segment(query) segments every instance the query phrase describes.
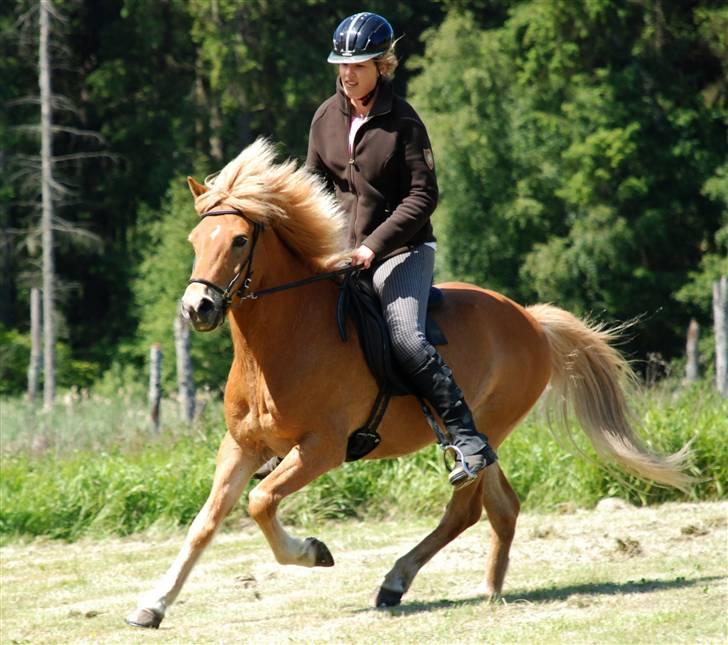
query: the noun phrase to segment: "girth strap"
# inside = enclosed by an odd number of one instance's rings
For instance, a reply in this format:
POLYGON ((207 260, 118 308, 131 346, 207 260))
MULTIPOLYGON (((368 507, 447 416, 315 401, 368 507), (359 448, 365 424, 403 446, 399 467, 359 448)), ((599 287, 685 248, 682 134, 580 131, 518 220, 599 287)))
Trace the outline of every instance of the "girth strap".
POLYGON ((381 436, 378 434, 377 429, 387 409, 391 396, 386 390, 380 389, 368 419, 364 425, 349 436, 348 440, 346 456, 346 462, 355 461, 360 459, 368 454, 377 447, 381 440, 381 436))

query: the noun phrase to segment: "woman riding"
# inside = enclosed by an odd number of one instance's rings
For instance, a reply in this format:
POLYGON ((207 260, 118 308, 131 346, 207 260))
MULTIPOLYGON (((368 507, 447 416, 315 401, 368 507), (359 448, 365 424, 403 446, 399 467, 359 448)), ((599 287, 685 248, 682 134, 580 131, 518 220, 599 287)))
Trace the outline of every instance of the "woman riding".
POLYGON ((373 286, 381 302, 390 333, 393 352, 414 390, 433 406, 444 422, 458 457, 448 479, 458 489, 474 481, 479 471, 498 460, 486 437, 475 429, 474 420, 450 369, 425 336, 427 302, 433 274, 436 247, 430 217, 436 207, 438 194, 432 150, 424 124, 411 106, 393 93, 391 82, 397 63, 393 30, 386 18, 366 11, 345 18, 335 30, 328 62, 338 65, 337 91, 315 112, 310 129, 307 165, 333 185, 340 204, 348 214, 353 265, 372 270, 373 286))

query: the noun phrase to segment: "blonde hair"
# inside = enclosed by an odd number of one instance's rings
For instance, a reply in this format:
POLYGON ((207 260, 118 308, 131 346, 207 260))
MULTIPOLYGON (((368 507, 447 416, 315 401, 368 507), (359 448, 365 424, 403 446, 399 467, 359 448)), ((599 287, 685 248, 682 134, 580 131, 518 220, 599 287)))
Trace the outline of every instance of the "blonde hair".
POLYGON ((394 78, 394 74, 399 62, 396 56, 395 50, 396 40, 386 52, 381 55, 374 60, 380 74, 387 80, 391 80, 394 78))

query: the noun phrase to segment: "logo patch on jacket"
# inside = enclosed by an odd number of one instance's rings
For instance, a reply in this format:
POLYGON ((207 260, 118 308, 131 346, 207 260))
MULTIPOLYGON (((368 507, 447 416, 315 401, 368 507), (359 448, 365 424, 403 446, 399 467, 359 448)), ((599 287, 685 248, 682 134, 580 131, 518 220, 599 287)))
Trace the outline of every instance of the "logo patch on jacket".
POLYGON ((430 170, 434 170, 434 158, 432 150, 429 148, 423 148, 423 154, 425 162, 430 170))

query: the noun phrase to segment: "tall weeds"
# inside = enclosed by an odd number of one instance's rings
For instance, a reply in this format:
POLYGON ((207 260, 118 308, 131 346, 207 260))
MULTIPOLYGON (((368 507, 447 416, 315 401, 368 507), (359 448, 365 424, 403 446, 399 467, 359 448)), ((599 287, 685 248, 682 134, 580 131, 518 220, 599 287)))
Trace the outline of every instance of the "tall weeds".
MULTIPOLYGON (((123 393, 116 397, 79 399, 61 407, 49 418, 16 399, 0 401, 2 419, 0 481, 0 538, 41 535, 73 541, 82 535, 124 535, 156 526, 186 526, 205 501, 213 475, 215 451, 224 431, 220 402, 209 402, 201 418, 190 428, 179 421, 174 404, 166 401, 161 435, 150 434, 143 400, 123 393)), ((283 503, 283 521, 311 524, 321 519, 438 516, 450 496, 439 450, 434 446, 412 456, 390 460, 347 464, 321 478, 283 503)), ((555 444, 537 411, 500 448, 500 463, 527 509, 552 509, 564 503, 589 506, 605 496, 619 496, 639 504, 686 498, 684 494, 610 471, 594 461, 575 456, 555 444)), ((728 423, 728 403, 703 384, 685 389, 665 386, 651 389, 636 404, 648 434, 648 445, 661 452, 672 452, 691 440, 694 457, 690 472, 702 481, 691 490, 689 499, 720 499, 725 496, 728 479, 728 451, 724 450, 728 423)), ((227 524, 234 525, 246 511, 244 500, 233 512, 227 524)))

